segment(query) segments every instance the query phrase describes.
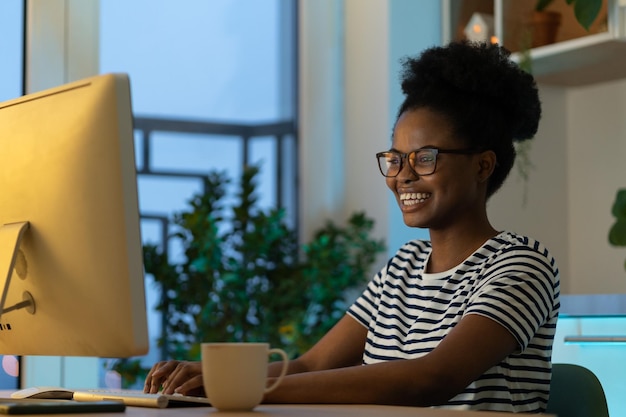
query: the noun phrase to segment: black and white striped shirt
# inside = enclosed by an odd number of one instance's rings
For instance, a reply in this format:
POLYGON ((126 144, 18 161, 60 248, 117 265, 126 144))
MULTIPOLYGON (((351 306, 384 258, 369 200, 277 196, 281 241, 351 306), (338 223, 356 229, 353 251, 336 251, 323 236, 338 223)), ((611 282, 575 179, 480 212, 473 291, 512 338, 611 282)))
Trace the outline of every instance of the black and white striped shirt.
POLYGON ((443 406, 449 408, 491 410, 515 412, 543 412, 549 396, 552 346, 560 304, 559 274, 555 261, 544 246, 535 240, 509 232, 503 232, 487 242, 458 266, 445 272, 431 274, 423 272, 431 252, 430 242, 417 240, 406 243, 375 277, 349 310, 349 314, 369 329, 363 359, 364 365, 389 360, 415 358, 430 352, 465 315, 478 314, 491 318, 509 330, 519 343, 520 349, 492 368, 443 406))

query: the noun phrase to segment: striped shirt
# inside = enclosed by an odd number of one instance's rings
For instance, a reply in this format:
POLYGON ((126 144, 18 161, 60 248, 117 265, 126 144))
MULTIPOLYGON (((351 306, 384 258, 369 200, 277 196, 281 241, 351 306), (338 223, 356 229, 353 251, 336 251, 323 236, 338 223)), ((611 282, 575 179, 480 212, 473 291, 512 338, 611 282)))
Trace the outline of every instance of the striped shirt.
POLYGON ((519 348, 442 406, 448 408, 504 411, 513 412, 541 412, 545 410, 549 394, 552 346, 560 304, 559 274, 555 261, 544 246, 535 240, 509 232, 503 232, 485 243, 457 267, 441 273, 424 273, 431 251, 430 242, 416 240, 406 243, 372 280, 363 293, 348 310, 348 314, 368 328, 367 339, 362 362, 368 364, 391 360, 417 358, 433 350, 446 335, 466 314, 477 314, 491 318, 509 330, 519 343, 519 348))

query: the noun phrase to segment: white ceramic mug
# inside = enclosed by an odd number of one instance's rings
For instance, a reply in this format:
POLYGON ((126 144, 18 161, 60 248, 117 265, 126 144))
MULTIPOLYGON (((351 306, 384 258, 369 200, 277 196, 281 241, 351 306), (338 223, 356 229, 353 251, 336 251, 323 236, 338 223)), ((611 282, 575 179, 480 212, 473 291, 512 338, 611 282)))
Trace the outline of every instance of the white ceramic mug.
POLYGON ((275 348, 271 349, 267 343, 202 343, 201 348, 203 382, 206 395, 213 406, 222 411, 242 411, 251 410, 261 402, 265 394, 275 389, 280 383, 287 372, 288 364, 288 357, 283 350, 275 348), (272 385, 267 388, 267 370, 270 354, 278 354, 282 357, 283 365, 281 373, 272 385))

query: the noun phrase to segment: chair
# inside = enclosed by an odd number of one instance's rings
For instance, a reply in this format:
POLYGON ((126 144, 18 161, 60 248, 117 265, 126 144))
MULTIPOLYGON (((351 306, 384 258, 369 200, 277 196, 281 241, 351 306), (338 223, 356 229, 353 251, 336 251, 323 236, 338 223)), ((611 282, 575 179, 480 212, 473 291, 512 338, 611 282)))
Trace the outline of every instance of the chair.
POLYGON ((608 407, 604 391, 600 382, 594 373, 588 369, 582 366, 571 364, 553 364, 552 369, 552 376, 549 401, 548 401, 546 413, 551 414, 555 414, 559 417, 609 417, 608 407))

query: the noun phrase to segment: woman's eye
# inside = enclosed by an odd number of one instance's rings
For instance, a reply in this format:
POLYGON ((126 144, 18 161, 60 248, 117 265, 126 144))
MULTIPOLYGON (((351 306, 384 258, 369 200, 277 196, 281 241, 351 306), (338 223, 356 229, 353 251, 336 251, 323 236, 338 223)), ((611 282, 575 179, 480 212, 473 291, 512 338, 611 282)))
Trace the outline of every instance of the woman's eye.
POLYGON ((392 157, 388 157, 386 161, 388 166, 395 166, 400 164, 400 158, 396 156, 390 156, 392 157))
POLYGON ((421 154, 417 155, 416 160, 417 163, 422 164, 430 164, 434 161, 434 157, 432 154, 428 153, 424 154, 421 154))

